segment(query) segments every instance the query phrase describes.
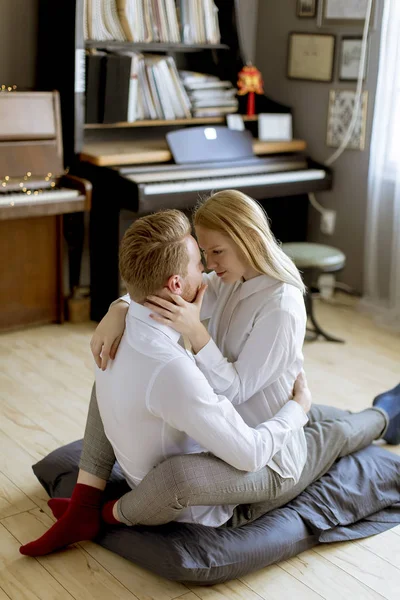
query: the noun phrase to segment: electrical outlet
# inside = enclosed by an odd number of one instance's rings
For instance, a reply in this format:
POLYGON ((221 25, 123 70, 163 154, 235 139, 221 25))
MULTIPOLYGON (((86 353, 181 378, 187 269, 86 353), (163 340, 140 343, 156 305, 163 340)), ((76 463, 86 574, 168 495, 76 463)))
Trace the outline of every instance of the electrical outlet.
POLYGON ((320 226, 321 232, 327 235, 333 235, 335 229, 336 217, 336 211, 327 209, 321 214, 321 219, 320 226))

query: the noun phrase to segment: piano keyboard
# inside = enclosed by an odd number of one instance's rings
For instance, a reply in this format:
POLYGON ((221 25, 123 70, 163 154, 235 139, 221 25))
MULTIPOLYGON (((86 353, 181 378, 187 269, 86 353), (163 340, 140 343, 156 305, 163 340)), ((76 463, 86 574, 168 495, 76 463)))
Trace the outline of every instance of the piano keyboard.
POLYGON ((176 181, 209 178, 212 173, 213 178, 231 176, 261 174, 269 172, 288 171, 299 169, 305 169, 308 164, 304 161, 297 161, 290 160, 286 161, 281 161, 278 166, 275 162, 268 165, 258 160, 256 165, 235 165, 215 167, 210 165, 205 168, 180 168, 179 171, 175 171, 165 169, 161 171, 155 168, 150 172, 145 170, 127 173, 127 178, 138 184, 143 183, 158 183, 164 181, 176 181))
POLYGON ((33 194, 28 195, 22 192, 18 193, 0 193, 0 206, 17 206, 40 204, 72 199, 80 196, 80 192, 77 190, 66 188, 60 188, 58 189, 44 191, 36 195, 32 193, 33 194))
POLYGON ((196 192, 221 189, 239 188, 266 185, 282 184, 296 182, 323 180, 327 176, 326 171, 319 169, 304 169, 306 170, 287 171, 283 172, 255 174, 251 175, 201 179, 181 181, 171 181, 167 183, 152 183, 143 185, 143 191, 145 195, 157 195, 187 192, 196 192))

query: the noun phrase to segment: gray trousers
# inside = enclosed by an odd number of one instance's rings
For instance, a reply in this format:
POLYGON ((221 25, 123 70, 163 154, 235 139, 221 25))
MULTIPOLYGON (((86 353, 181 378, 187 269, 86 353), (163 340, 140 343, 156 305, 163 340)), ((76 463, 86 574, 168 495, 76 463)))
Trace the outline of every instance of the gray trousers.
MULTIPOLYGON (((221 527, 238 527, 254 520, 264 514, 289 502, 329 470, 337 459, 364 448, 383 435, 388 425, 388 416, 381 409, 373 407, 358 413, 352 413, 328 406, 314 405, 309 414, 309 422, 304 428, 307 445, 307 461, 298 482, 284 478, 267 466, 255 473, 238 470, 209 453, 182 455, 173 456, 153 468, 136 488, 124 495, 118 503, 117 507, 120 520, 127 525, 161 525, 177 519, 182 510, 190 506, 237 504, 232 518, 221 527)), ((93 385, 80 464, 81 469, 105 480, 109 477, 115 461, 114 451, 105 434, 98 408, 95 389, 93 385)))

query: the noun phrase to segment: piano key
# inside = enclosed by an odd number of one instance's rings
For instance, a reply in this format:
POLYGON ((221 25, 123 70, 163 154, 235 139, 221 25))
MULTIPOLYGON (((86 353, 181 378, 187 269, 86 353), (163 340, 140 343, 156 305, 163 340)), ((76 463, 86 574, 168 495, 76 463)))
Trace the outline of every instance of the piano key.
POLYGON ((227 189, 239 187, 282 184, 296 182, 312 181, 324 179, 327 175, 326 171, 319 169, 304 169, 306 170, 280 172, 276 173, 267 173, 234 177, 216 178, 211 178, 200 180, 148 184, 143 186, 143 193, 146 195, 156 195, 187 192, 193 191, 194 192, 221 189, 227 189))
POLYGON ((28 195, 22 192, 18 193, 0 193, 0 206, 7 206, 40 204, 48 202, 52 202, 60 200, 67 200, 79 197, 81 193, 77 190, 66 188, 61 188, 53 190, 44 191, 36 195, 32 193, 33 194, 28 195))
POLYGON ((207 167, 209 168, 196 170, 190 169, 182 169, 173 173, 166 171, 163 172, 157 171, 143 173, 127 174, 126 178, 137 183, 156 183, 164 181, 172 182, 181 180, 200 179, 203 177, 218 177, 230 175, 242 175, 259 174, 271 172, 288 171, 296 169, 305 169, 308 163, 289 160, 287 161, 281 161, 279 165, 275 164, 265 165, 264 163, 250 166, 244 165, 234 165, 217 168, 207 167))

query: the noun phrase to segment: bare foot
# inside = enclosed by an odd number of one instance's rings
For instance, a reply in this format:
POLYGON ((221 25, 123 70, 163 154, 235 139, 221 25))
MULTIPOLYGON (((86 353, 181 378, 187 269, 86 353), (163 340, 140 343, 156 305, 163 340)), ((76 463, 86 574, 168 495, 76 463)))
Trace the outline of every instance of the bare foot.
POLYGON ((297 402, 303 409, 305 413, 308 413, 311 408, 312 402, 312 395, 310 389, 309 389, 305 372, 302 370, 297 377, 295 382, 293 391, 294 395, 293 400, 297 402))

